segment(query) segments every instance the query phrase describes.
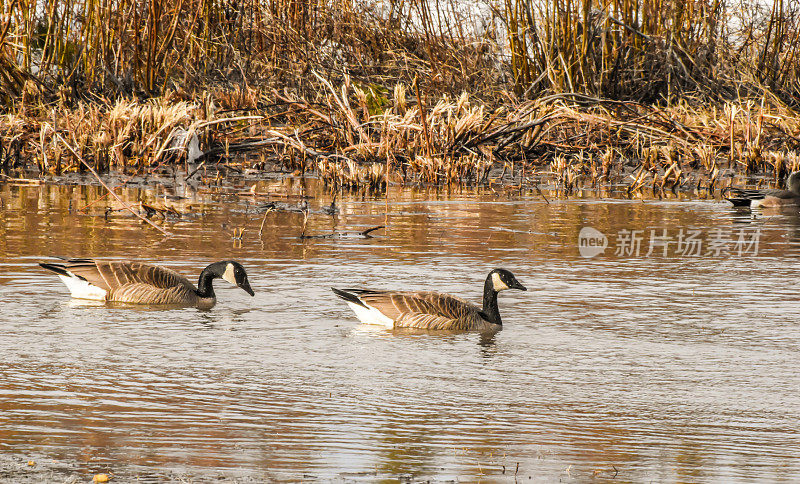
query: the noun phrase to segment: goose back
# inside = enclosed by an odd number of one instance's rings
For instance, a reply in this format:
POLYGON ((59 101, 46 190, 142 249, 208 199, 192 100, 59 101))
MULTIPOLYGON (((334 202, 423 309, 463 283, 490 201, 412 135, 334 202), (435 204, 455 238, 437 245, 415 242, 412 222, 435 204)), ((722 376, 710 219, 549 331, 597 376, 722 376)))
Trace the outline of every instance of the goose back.
POLYGON ((195 289, 194 285, 185 277, 170 269, 158 266, 136 262, 108 261, 89 259, 70 259, 63 265, 68 271, 84 279, 89 283, 105 290, 110 293, 126 286, 139 284, 162 289, 166 289, 178 286, 183 286, 191 289, 195 289))

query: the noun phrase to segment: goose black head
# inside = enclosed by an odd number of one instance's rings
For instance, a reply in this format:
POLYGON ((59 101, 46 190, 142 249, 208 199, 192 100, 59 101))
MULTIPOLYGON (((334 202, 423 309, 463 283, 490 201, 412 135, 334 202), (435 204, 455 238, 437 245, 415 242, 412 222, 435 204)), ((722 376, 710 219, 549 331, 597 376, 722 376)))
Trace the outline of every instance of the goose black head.
POLYGON ((488 275, 491 280, 493 291, 499 292, 508 289, 516 289, 524 291, 527 291, 526 287, 521 284, 510 271, 498 268, 494 270, 488 275))
POLYGON ((249 284, 247 275, 242 265, 234 261, 224 261, 221 263, 221 272, 219 273, 219 277, 241 288, 254 297, 254 293, 249 284))

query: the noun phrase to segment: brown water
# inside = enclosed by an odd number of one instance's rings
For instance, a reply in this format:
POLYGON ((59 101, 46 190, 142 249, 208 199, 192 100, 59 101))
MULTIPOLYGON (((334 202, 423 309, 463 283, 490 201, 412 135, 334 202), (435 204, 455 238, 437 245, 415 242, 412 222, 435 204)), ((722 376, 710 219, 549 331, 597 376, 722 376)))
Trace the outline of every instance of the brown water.
MULTIPOLYGON (((117 481, 212 480, 484 480, 585 481, 593 477, 623 482, 800 481, 800 332, 796 275, 800 246, 800 219, 796 213, 751 214, 733 211, 725 202, 678 199, 653 201, 582 198, 544 202, 541 197, 476 191, 453 193, 393 189, 389 201, 353 196, 338 200, 339 216, 311 213, 306 233, 355 232, 377 224, 389 226, 374 238, 300 239, 301 213, 269 213, 258 237, 263 214, 254 210, 257 202, 227 190, 188 194, 189 199, 171 202, 187 216, 162 223, 175 236, 168 238, 120 212, 104 217, 105 200, 92 205, 87 216, 74 211, 104 193, 96 187, 0 186, 0 298, 0 480, 58 481, 110 471, 117 481), (247 268, 256 297, 218 281, 215 309, 142 310, 89 305, 72 300, 59 280, 35 264, 50 255, 95 256, 156 261, 193 277, 211 261, 233 257, 247 268), (508 291, 499 296, 505 329, 490 338, 474 334, 407 334, 361 325, 329 286, 433 289, 479 300, 485 273, 498 265, 511 269, 529 292, 508 291), (704 239, 758 235, 758 249, 730 255, 680 256, 672 245, 646 256, 651 229, 676 237, 681 229, 697 229, 704 239), (588 225, 608 235, 610 248, 590 260, 578 254, 578 232, 588 225), (621 230, 645 230, 640 256, 614 253, 621 230), (231 238, 235 227, 247 227, 242 241, 231 238)), ((258 190, 298 195, 298 184, 262 181, 258 190)), ((310 188, 312 210, 329 205, 331 198, 310 188)), ((128 190, 125 198, 151 200, 162 192, 128 190)))

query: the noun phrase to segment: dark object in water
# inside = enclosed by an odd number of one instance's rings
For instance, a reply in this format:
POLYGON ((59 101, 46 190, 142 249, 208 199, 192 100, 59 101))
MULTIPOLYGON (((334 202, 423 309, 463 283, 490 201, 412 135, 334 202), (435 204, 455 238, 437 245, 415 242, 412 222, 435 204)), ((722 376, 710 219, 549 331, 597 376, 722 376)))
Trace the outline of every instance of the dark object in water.
POLYGON ((789 190, 775 189, 767 189, 761 190, 751 189, 729 188, 725 190, 733 195, 725 198, 736 207, 762 208, 767 207, 781 207, 796 206, 800 205, 800 170, 789 175, 786 184, 789 190))

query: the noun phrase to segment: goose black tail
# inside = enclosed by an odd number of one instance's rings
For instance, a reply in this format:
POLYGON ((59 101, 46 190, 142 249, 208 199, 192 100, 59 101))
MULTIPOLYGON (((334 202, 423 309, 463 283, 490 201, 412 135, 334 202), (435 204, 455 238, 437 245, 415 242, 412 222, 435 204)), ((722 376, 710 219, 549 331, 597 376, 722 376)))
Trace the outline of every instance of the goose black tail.
POLYGON ((355 295, 345 291, 334 288, 331 288, 334 294, 348 302, 350 302, 367 308, 367 306, 355 295))
POLYGON ((732 203, 734 207, 750 206, 752 201, 751 199, 747 198, 729 198, 725 199, 732 203))
POLYGON ((64 265, 60 264, 39 263, 40 266, 44 268, 54 272, 60 275, 70 277, 71 275, 66 269, 64 265))

